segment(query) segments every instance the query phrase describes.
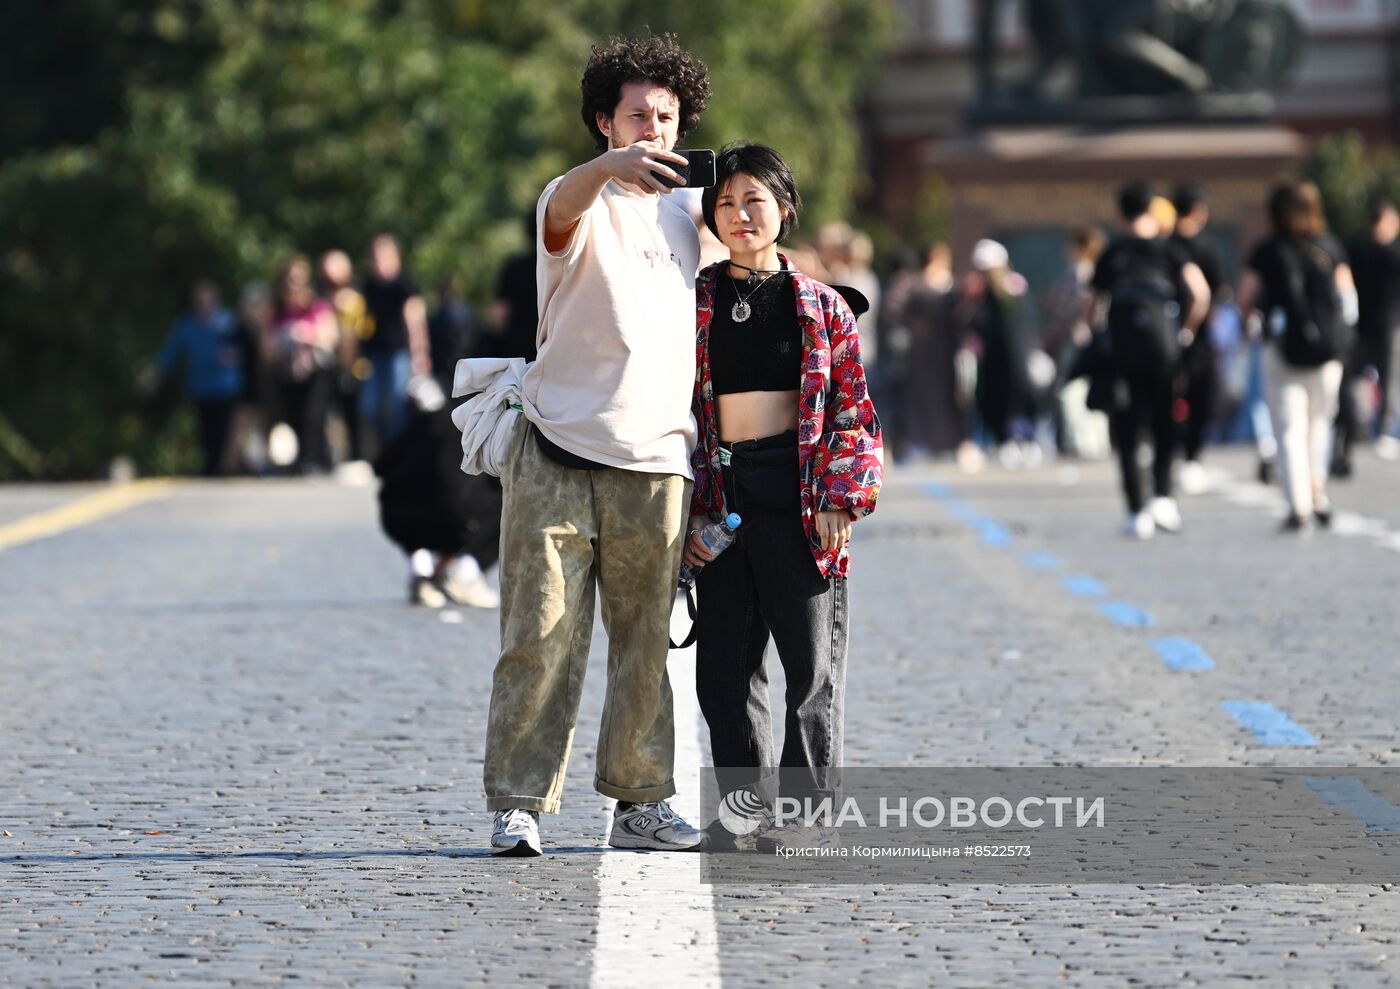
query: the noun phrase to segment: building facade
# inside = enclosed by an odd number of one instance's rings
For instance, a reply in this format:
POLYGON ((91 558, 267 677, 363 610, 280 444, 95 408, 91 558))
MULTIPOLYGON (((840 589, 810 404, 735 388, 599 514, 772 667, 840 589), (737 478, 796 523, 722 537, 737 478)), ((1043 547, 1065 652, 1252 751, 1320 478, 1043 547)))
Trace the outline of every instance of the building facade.
MULTIPOLYGON (((1354 129, 1376 144, 1400 140, 1400 0, 1293 0, 1303 28, 1300 52, 1292 70, 1274 91, 1275 107, 1268 119, 1247 124, 1196 122, 1078 125, 1073 123, 976 126, 968 122, 968 109, 977 97, 976 28, 978 0, 900 0, 899 46, 869 95, 866 110, 874 194, 869 205, 913 241, 929 236, 912 218, 930 215, 929 200, 944 203, 956 258, 963 261, 975 240, 989 235, 1007 243, 1015 263, 1037 284, 1060 270, 1066 231, 1084 223, 1113 224, 1115 186, 1129 178, 1148 178, 1166 191, 1181 179, 1205 182, 1213 203, 1215 232, 1233 265, 1244 245, 1263 232, 1262 203, 1269 187, 1305 154, 1311 141, 1324 134, 1354 129)), ((998 76, 1013 80, 1029 70, 1034 52, 1023 34, 1021 0, 1000 4, 998 76)))

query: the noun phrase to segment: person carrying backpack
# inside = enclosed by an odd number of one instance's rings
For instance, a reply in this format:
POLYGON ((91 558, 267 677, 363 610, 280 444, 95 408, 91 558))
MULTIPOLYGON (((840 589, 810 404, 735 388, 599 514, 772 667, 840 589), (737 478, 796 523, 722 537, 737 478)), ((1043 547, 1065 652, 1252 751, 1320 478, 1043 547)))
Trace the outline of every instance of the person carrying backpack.
POLYGON ((1182 527, 1179 509, 1172 495, 1172 460, 1176 434, 1173 418, 1174 384, 1182 349, 1189 345, 1208 308, 1209 290, 1204 274, 1179 245, 1163 238, 1165 232, 1150 210, 1152 192, 1144 182, 1133 182, 1119 190, 1118 203, 1125 230, 1100 256, 1092 281, 1103 317, 1099 322, 1113 379, 1113 394, 1108 407, 1113 442, 1118 452, 1123 487, 1129 511, 1125 532, 1136 539, 1150 538, 1158 528, 1174 533, 1182 527), (1137 460, 1138 441, 1144 426, 1151 430, 1153 445, 1153 500, 1146 501, 1137 460))
POLYGON ((1356 296, 1351 272, 1343 247, 1328 234, 1317 188, 1309 182, 1294 182, 1279 186, 1269 195, 1268 210, 1272 234, 1253 249, 1240 289, 1240 304, 1254 334, 1262 334, 1265 343, 1264 364, 1268 402, 1279 444, 1279 475, 1289 507, 1284 532, 1308 533, 1315 523, 1329 526, 1332 512, 1326 489, 1331 437, 1330 426, 1337 411, 1343 370, 1341 357, 1350 350, 1351 327, 1356 321, 1356 296))

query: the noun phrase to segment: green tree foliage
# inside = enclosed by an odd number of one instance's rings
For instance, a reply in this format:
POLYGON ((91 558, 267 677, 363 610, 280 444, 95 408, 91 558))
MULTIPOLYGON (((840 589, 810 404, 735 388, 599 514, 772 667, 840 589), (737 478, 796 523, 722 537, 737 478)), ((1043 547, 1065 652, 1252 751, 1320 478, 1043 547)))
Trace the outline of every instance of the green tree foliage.
POLYGON ((1363 138, 1354 132, 1322 139, 1302 167, 1302 176, 1318 184, 1329 224, 1334 231, 1348 240, 1362 235, 1368 227, 1367 215, 1373 199, 1383 197, 1400 204, 1400 154, 1391 149, 1368 151, 1363 138))
POLYGON ((845 214, 862 181, 862 150, 854 109, 860 85, 887 45, 893 18, 887 4, 862 0, 722 0, 686 5, 594 0, 512 4, 473 0, 74 0, 61 4, 18 5, 0 16, 17 53, 0 67, 5 90, 25 97, 6 101, 0 144, 0 427, 0 475, 78 476, 97 472, 117 453, 133 454, 145 471, 187 468, 193 453, 188 419, 138 397, 135 383, 199 275, 213 274, 231 301, 248 280, 268 280, 286 254, 344 247, 359 257, 371 233, 390 229, 405 239, 411 265, 426 284, 456 276, 476 301, 487 299, 500 262, 525 245, 522 222, 546 181, 593 153, 578 113, 578 77, 592 44, 611 34, 671 31, 710 65, 715 99, 690 145, 716 147, 740 138, 772 143, 791 158, 814 222, 845 214))

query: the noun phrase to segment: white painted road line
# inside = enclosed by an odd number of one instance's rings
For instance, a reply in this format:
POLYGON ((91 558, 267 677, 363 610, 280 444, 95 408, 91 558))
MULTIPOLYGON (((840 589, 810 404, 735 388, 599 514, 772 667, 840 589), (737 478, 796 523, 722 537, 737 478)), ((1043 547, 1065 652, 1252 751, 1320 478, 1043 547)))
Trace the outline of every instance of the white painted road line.
MULTIPOLYGON (((1235 479, 1223 470, 1214 467, 1209 474, 1211 482, 1207 490, 1238 506, 1264 509, 1281 519, 1287 512, 1286 501, 1281 491, 1273 485, 1265 485, 1257 481, 1235 479)), ((1368 539, 1381 548, 1400 551, 1400 531, 1393 530, 1388 522, 1348 510, 1339 509, 1334 512, 1331 533, 1337 536, 1368 539)))
MULTIPOLYGON (((606 849, 598 872, 599 900, 591 984, 594 989, 611 989, 632 985, 674 985, 697 989, 721 989, 716 925, 711 888, 701 882, 702 856, 694 853, 635 852, 606 849)), ((694 647, 672 651, 668 666, 674 698, 676 728, 675 775, 678 792, 671 805, 692 825, 704 827, 700 814, 700 771, 699 720, 695 689, 695 652, 694 647)), ((690 621, 682 607, 673 611, 673 640, 683 637, 690 621)), ((604 845, 611 826, 610 805, 603 822, 604 845)))

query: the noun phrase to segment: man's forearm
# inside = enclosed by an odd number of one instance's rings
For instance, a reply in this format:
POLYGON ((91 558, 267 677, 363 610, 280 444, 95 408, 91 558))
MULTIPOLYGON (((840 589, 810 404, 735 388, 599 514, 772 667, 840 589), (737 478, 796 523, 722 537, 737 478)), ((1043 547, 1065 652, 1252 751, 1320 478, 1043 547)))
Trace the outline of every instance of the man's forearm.
POLYGON ((546 232, 555 235, 561 235, 571 230, 596 199, 612 176, 605 166, 604 154, 578 166, 565 174, 552 195, 546 211, 545 224, 546 232))

